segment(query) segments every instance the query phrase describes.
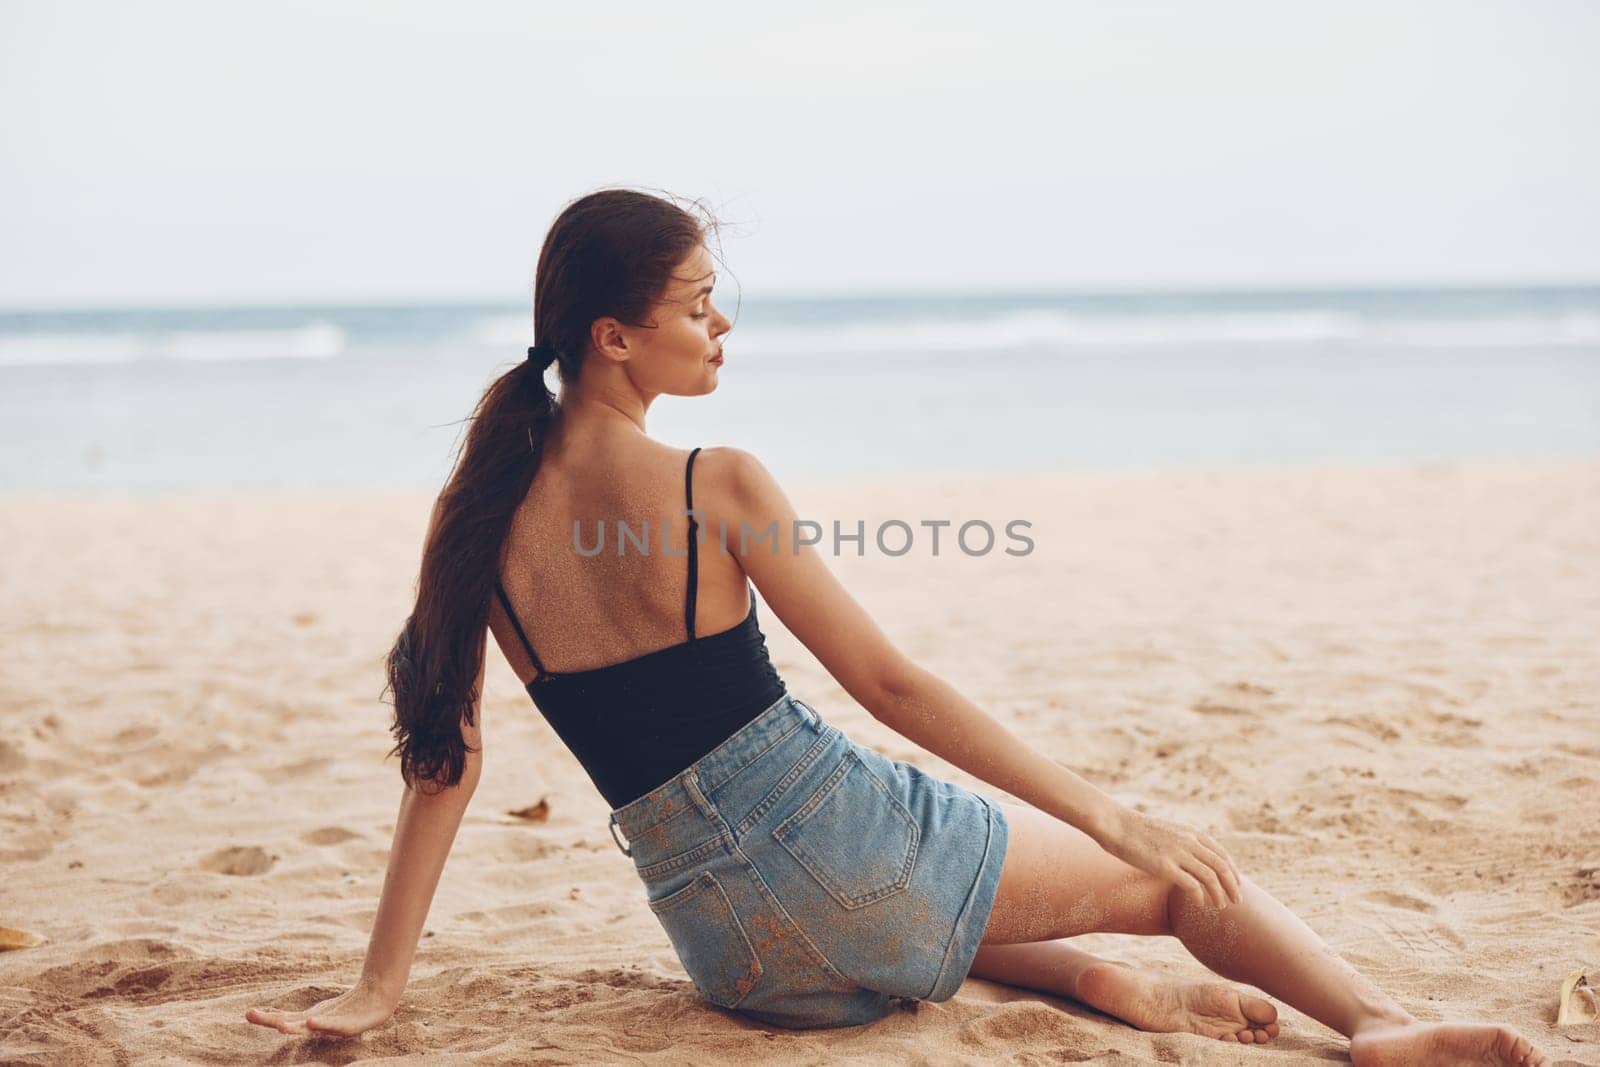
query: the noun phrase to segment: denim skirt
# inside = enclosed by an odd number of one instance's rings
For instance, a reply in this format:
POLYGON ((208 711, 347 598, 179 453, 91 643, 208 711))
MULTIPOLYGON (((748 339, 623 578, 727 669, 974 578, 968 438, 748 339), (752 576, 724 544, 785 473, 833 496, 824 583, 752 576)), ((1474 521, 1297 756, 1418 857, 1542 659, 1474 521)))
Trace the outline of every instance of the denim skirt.
POLYGON ((880 1019, 900 1000, 947 1001, 963 983, 983 936, 997 890, 1007 845, 1009 826, 993 800, 856 744, 805 703, 788 693, 675 778, 611 813, 611 832, 644 884, 647 900, 694 986, 708 1002, 766 1024, 799 1029, 854 1026, 880 1019))

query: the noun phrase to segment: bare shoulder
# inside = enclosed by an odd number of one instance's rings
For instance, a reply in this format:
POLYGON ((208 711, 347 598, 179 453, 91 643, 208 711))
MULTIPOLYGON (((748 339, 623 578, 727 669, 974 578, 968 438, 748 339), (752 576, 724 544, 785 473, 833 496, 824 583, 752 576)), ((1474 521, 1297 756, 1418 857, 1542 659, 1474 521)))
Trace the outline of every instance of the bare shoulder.
POLYGON ((775 537, 775 549, 793 555, 798 547, 790 542, 796 535, 796 515, 794 507, 775 477, 756 455, 744 449, 730 446, 703 449, 696 461, 694 473, 694 502, 712 528, 738 531, 746 529, 772 532, 766 536, 775 537))
POLYGON ((741 566, 781 623, 808 648, 846 691, 874 716, 892 703, 891 694, 905 690, 920 669, 902 653, 833 574, 813 538, 805 537, 791 502, 768 468, 752 452, 734 447, 704 449, 706 482, 703 495, 698 458, 695 470, 695 505, 706 509, 709 525, 728 520, 728 550, 739 553, 741 566))
POLYGON ((703 476, 716 479, 725 484, 731 484, 740 480, 746 480, 759 476, 770 476, 761 461, 750 451, 732 446, 714 446, 700 448, 695 464, 696 480, 703 476))
POLYGON ((697 495, 703 490, 709 504, 713 501, 731 511, 769 510, 783 499, 782 490, 773 475, 753 452, 733 446, 717 446, 702 449, 695 461, 694 478, 697 495))

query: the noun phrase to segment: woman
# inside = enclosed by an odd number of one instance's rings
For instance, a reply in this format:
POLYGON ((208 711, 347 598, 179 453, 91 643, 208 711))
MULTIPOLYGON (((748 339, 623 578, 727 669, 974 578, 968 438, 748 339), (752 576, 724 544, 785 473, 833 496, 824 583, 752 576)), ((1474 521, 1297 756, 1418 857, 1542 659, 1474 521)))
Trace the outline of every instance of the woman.
POLYGON ((711 300, 715 264, 705 244, 709 226, 672 202, 632 190, 604 190, 571 202, 553 224, 538 260, 534 346, 527 361, 495 380, 479 404, 461 457, 433 511, 414 609, 388 658, 405 792, 363 973, 355 989, 303 1011, 250 1010, 248 1020, 287 1032, 358 1033, 387 1020, 400 998, 437 880, 481 768, 481 696, 488 630, 540 709, 612 806, 611 830, 696 987, 711 1002, 762 1022, 798 1028, 854 1025, 880 1018, 897 998, 948 1000, 968 974, 1077 999, 1147 1030, 1186 1030, 1241 1044, 1268 1041, 1279 1033, 1272 1003, 1221 984, 1183 981, 1094 958, 1062 940, 1093 931, 1176 936, 1209 969, 1278 997, 1348 1036, 1355 1063, 1545 1063, 1528 1041, 1503 1026, 1421 1023, 1341 960, 1308 928, 1245 876, 1210 835, 1127 808, 1030 747, 947 684, 903 656, 796 533, 794 509, 756 458, 735 448, 678 450, 647 437, 644 414, 658 395, 699 396, 715 390, 729 322, 711 300), (784 687, 768 658, 751 586, 862 707, 911 740, 1025 802, 1000 803, 857 745, 784 687), (552 361, 563 383, 559 404, 543 380, 552 361))

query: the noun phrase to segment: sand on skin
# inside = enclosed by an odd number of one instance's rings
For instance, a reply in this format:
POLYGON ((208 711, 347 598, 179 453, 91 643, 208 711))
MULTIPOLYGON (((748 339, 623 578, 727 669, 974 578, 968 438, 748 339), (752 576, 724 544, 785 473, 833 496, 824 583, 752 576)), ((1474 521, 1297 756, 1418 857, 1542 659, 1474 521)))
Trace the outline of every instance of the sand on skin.
MULTIPOLYGON (((971 979, 953 1001, 900 1012, 866 1029, 800 1034, 770 1030, 707 1006, 696 997, 606 828, 604 804, 493 651, 486 700, 486 773, 442 881, 408 992, 395 1020, 356 1043, 310 1044, 241 1022, 250 1005, 304 1006, 345 986, 358 971, 399 796, 381 700, 381 659, 409 605, 428 496, 1 500, 0 923, 48 935, 48 945, 0 956, 0 1063, 349 1061, 573 1063, 621 1060, 827 1062, 1178 1062, 1202 1064, 1341 1061, 1343 1040, 1285 1006, 1281 1038, 1264 1049, 1138 1032, 1068 1002, 971 979), (506 815, 546 797, 549 820, 533 824, 506 815)), ((1041 748, 1127 802, 1211 829, 1247 871, 1421 1018, 1504 1020, 1563 1062, 1600 1063, 1600 1032, 1553 1029, 1558 983, 1573 967, 1600 965, 1600 845, 1593 814, 1600 777, 1600 463, 1050 475, 789 486, 804 518, 1027 520, 1037 548, 1024 558, 927 550, 829 562, 900 646, 1041 748)), ((970 786, 996 792, 895 735, 856 707, 762 605, 773 656, 790 687, 859 740, 970 786)), ((1205 974, 1173 940, 1082 937, 1086 948, 1186 975, 1205 974)))

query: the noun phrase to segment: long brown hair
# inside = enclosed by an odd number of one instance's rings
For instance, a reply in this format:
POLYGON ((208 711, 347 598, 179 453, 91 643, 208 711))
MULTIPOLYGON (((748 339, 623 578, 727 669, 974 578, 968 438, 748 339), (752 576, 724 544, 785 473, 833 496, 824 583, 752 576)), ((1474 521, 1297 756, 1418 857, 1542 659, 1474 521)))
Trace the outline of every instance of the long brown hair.
MULTIPOLYGON (((513 515, 528 491, 539 467, 547 429, 558 407, 538 364, 524 359, 490 383, 471 415, 464 444, 437 502, 422 557, 415 604, 387 658, 387 692, 394 692, 394 732, 403 778, 409 787, 428 793, 459 783, 468 751, 461 724, 472 724, 479 695, 474 688, 486 640, 488 613, 513 515)), ((594 320, 609 315, 631 325, 644 326, 652 304, 664 296, 673 271, 718 223, 696 200, 705 222, 670 200, 629 189, 604 189, 569 202, 551 225, 538 258, 534 288, 534 341, 554 349, 560 381, 569 385, 578 380, 594 320)))

